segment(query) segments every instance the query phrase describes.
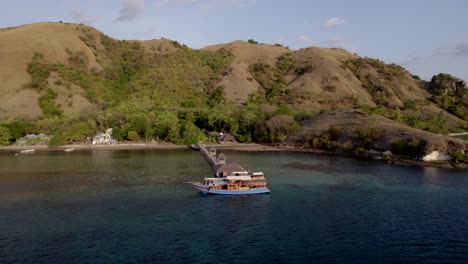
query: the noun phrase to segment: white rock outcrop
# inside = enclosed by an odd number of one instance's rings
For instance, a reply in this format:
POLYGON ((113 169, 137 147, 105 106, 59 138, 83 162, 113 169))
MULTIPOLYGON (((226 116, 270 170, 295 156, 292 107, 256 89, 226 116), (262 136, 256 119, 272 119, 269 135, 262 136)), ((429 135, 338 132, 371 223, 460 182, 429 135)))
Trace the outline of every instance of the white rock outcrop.
POLYGON ((449 155, 443 152, 435 151, 433 151, 433 152, 427 155, 422 158, 423 161, 447 161, 452 159, 453 158, 449 155))

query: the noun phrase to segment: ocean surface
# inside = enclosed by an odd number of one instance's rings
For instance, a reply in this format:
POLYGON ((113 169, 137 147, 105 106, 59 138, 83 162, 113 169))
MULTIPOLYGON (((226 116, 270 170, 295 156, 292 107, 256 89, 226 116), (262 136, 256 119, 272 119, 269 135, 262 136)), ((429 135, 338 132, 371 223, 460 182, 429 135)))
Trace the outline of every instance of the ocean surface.
POLYGON ((0 263, 268 263, 468 263, 468 171, 412 167, 397 167, 380 162, 300 153, 260 153, 226 152, 229 161, 234 161, 248 169, 264 171, 272 193, 268 195, 230 197, 199 195, 187 182, 200 180, 210 173, 210 168, 199 152, 185 150, 169 151, 100 151, 67 152, 43 152, 27 155, 14 156, 9 153, 0 153, 0 263))

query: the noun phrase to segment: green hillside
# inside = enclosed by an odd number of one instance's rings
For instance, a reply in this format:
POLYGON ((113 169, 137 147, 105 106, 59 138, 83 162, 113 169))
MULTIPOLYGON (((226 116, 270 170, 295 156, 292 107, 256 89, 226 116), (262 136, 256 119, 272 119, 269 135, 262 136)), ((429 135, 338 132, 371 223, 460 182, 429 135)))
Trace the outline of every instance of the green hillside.
POLYGON ((1 128, 0 143, 9 144, 28 133, 43 133, 55 135, 57 145, 69 141, 79 141, 109 127, 114 128, 114 133, 118 140, 158 140, 187 144, 207 139, 203 131, 231 132, 242 142, 282 143, 295 139, 304 126, 304 121, 315 118, 319 114, 357 109, 364 113, 380 115, 402 125, 436 133, 460 132, 468 130, 467 89, 465 82, 447 74, 438 74, 429 82, 422 81, 400 66, 369 58, 363 58, 341 49, 310 48, 294 51, 278 46, 238 41, 196 50, 171 40, 135 41, 116 40, 92 28, 73 24, 44 23, 0 31, 0 44, 6 47, 1 53, 13 58, 18 54, 17 63, 0 70, 1 101, 5 103, 0 110, 1 128), (38 31, 48 34, 50 44, 20 46, 30 35, 38 31), (54 34, 59 30, 71 35, 66 39, 54 34), (10 76, 18 76, 13 83, 10 76), (73 46, 69 43, 73 35, 73 46))

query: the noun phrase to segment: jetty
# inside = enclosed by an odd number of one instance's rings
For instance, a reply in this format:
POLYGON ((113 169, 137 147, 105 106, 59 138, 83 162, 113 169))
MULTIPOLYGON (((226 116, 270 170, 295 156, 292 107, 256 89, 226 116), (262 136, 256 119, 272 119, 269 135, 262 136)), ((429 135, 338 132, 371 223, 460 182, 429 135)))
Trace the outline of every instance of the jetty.
POLYGON ((218 165, 218 160, 216 156, 216 150, 214 147, 210 147, 210 149, 206 149, 208 148, 203 144, 197 144, 198 148, 199 146, 200 151, 205 158, 213 169, 218 165))

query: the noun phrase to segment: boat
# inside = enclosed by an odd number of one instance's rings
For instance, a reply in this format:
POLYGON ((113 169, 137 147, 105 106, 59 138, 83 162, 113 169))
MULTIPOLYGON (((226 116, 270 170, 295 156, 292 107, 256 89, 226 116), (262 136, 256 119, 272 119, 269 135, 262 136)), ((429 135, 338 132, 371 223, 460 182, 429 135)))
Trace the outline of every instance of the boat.
POLYGON ((71 152, 75 150, 74 148, 68 148, 63 151, 65 152, 71 152))
POLYGON ((237 164, 235 163, 226 163, 224 164, 217 164, 214 168, 214 173, 213 177, 204 178, 204 183, 196 182, 191 182, 193 188, 205 194, 228 195, 239 195, 262 194, 271 193, 267 186, 266 178, 262 172, 251 172, 247 171, 237 164))
POLYGON ((23 154, 34 153, 35 151, 35 149, 24 149, 26 150, 21 150, 20 153, 23 154))
POLYGON ((200 147, 196 144, 191 144, 190 146, 192 150, 200 150, 200 147))

